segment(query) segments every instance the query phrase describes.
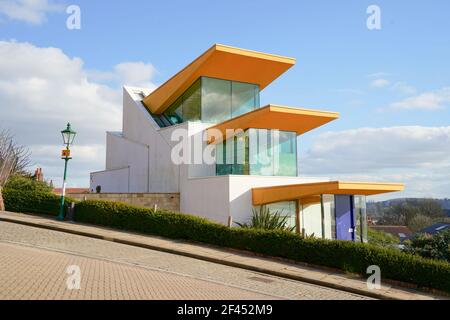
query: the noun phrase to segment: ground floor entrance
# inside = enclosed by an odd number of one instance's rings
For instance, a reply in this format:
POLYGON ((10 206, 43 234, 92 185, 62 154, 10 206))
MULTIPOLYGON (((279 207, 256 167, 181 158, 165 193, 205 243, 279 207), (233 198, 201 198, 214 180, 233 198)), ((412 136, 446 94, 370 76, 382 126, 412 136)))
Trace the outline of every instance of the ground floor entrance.
POLYGON ((312 236, 317 238, 365 242, 367 238, 366 196, 362 195, 335 195, 325 194, 323 195, 312 196, 290 201, 284 201, 265 205, 271 212, 281 214, 288 217, 288 225, 293 228, 296 232, 308 236, 312 236))
POLYGON ((291 228, 295 226, 296 232, 308 236, 325 239, 367 242, 366 196, 381 194, 390 192, 403 191, 404 184, 392 183, 359 182, 337 181, 326 181, 321 182, 282 185, 267 187, 252 188, 252 202, 254 207, 264 205, 275 209, 290 217, 291 228))

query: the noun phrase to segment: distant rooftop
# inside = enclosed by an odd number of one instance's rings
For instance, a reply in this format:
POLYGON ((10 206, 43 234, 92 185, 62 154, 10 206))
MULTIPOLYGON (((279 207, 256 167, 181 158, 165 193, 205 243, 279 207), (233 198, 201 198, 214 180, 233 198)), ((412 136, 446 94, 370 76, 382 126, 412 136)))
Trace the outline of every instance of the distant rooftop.
POLYGON ((437 223, 433 225, 423 229, 418 233, 424 233, 432 235, 436 234, 443 231, 448 230, 450 229, 450 223, 437 223))

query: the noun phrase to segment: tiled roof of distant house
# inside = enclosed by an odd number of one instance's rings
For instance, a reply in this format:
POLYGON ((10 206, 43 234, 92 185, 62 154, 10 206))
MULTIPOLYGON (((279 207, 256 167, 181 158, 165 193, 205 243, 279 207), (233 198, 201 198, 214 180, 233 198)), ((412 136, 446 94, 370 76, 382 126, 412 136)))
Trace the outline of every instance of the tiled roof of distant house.
POLYGON ((392 234, 400 238, 400 240, 404 240, 408 238, 412 235, 412 231, 406 226, 392 226, 380 225, 376 225, 374 226, 370 226, 372 229, 392 234))
POLYGON ((428 234, 433 235, 442 231, 450 229, 450 223, 437 223, 433 225, 425 228, 418 232, 420 233, 424 233, 428 234))

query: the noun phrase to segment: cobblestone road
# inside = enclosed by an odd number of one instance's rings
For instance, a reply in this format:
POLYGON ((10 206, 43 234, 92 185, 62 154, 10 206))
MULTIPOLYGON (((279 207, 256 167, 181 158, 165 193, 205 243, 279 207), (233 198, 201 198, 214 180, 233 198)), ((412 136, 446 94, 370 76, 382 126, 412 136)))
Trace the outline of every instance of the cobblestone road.
POLYGON ((0 222, 0 299, 160 299, 367 299, 358 295, 258 273, 172 254, 64 233, 5 222, 0 222), (65 271, 70 264, 80 266, 81 276, 81 290, 68 290, 66 283, 70 275, 65 271))

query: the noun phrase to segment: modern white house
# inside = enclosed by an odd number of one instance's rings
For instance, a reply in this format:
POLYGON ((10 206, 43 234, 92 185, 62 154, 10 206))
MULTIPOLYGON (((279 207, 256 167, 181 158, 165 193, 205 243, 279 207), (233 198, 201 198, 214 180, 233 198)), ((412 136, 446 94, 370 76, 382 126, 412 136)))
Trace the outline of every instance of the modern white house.
POLYGON ((298 232, 323 238, 364 241, 366 231, 366 215, 365 210, 366 196, 403 190, 403 184, 393 183, 348 182, 306 178, 298 176, 297 145, 300 135, 339 118, 339 113, 274 105, 260 106, 259 99, 260 92, 295 64, 295 59, 216 44, 151 93, 147 88, 123 87, 123 132, 107 132, 106 170, 91 173, 91 192, 112 193, 180 193, 180 212, 206 217, 223 224, 245 223, 251 218, 253 209, 264 206, 288 216, 290 225, 298 232))

